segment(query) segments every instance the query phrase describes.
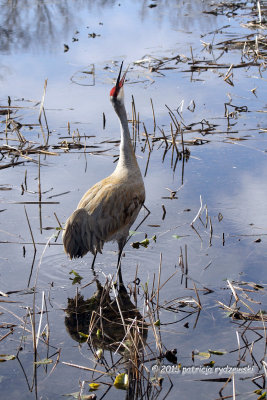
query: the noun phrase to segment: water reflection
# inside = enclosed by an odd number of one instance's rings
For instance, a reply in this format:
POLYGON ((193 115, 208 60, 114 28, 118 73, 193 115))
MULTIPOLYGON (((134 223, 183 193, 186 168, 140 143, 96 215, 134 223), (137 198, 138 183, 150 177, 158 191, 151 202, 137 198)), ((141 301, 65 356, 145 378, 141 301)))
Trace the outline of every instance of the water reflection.
MULTIPOLYGON (((103 367, 109 372, 120 369, 127 370, 130 384, 120 388, 127 389, 126 398, 133 398, 134 393, 137 393, 142 390, 141 385, 145 379, 139 376, 139 366, 143 358, 147 338, 148 326, 144 319, 138 310, 136 305, 132 303, 125 287, 120 285, 118 291, 116 291, 112 281, 107 280, 104 286, 96 279, 97 290, 91 298, 85 300, 83 296, 79 293, 73 298, 68 298, 68 305, 66 310, 65 325, 68 332, 73 340, 80 343, 86 341, 95 357, 95 361, 103 367), (114 357, 116 353, 122 355, 122 359, 114 361, 114 357), (112 291, 114 296, 109 295, 112 291), (105 354, 105 350, 109 352, 105 354)), ((134 293, 136 303, 138 294, 134 293)), ((110 383, 109 389, 113 386, 110 383)))
POLYGON ((134 304, 132 303, 125 287, 121 286, 118 292, 117 298, 111 298, 110 293, 112 289, 112 282, 108 282, 103 286, 96 278, 96 283, 97 289, 93 296, 85 300, 81 294, 77 294, 74 298, 68 298, 68 303, 66 311, 65 324, 67 330, 72 339, 78 342, 87 342, 92 349, 94 354, 100 349, 110 350, 114 352, 119 348, 118 353, 125 354, 126 350, 126 346, 119 346, 124 339, 125 335, 130 337, 132 332, 137 328, 140 335, 138 339, 139 347, 146 341, 147 333, 146 324, 142 316, 134 304), (125 326, 133 328, 127 330, 129 335, 126 335, 125 326))
POLYGON ((208 24, 209 28, 215 20, 213 16, 201 14, 208 6, 200 0, 188 0, 185 5, 178 0, 167 1, 161 0, 156 3, 157 7, 151 9, 147 0, 139 1, 139 5, 135 2, 129 1, 125 4, 119 5, 113 0, 101 0, 97 1, 87 0, 63 0, 50 2, 46 2, 42 0, 24 0, 23 2, 16 0, 0 0, 1 11, 0 20, 0 32, 1 36, 0 47, 0 52, 8 54, 14 51, 19 51, 33 49, 38 51, 46 49, 47 51, 52 52, 56 49, 58 45, 63 46, 62 41, 67 39, 69 35, 75 35, 75 31, 86 26, 90 17, 89 11, 94 13, 99 24, 99 19, 104 9, 116 8, 118 12, 123 13, 122 18, 129 18, 129 11, 134 7, 133 11, 137 10, 136 18, 141 18, 136 23, 145 24, 149 24, 150 18, 158 27, 162 27, 165 21, 172 26, 173 30, 190 30, 197 25, 203 30, 208 24), (84 12, 88 12, 86 21, 84 19, 84 12))

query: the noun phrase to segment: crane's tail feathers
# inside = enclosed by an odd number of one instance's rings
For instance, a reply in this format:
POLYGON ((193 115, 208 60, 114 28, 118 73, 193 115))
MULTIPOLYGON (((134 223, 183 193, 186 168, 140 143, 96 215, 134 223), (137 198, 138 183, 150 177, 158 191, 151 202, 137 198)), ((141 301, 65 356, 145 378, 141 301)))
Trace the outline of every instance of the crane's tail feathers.
POLYGON ((76 210, 68 219, 66 223, 65 229, 63 233, 63 241, 65 252, 72 258, 82 257, 89 251, 95 255, 97 252, 102 253, 102 250, 104 243, 100 238, 98 238, 94 232, 92 220, 91 220, 90 216, 85 209, 81 208, 76 210))

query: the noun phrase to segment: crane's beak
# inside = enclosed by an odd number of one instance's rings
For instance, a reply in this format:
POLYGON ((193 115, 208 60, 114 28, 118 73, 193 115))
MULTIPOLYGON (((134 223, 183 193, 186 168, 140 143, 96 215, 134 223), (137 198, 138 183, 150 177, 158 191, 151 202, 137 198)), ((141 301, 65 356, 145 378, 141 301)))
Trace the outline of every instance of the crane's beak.
POLYGON ((110 94, 110 98, 114 100, 117 99, 118 99, 120 93, 121 93, 121 97, 123 97, 123 87, 125 80, 126 76, 129 66, 127 68, 122 77, 121 78, 123 63, 122 61, 120 68, 119 74, 116 83, 116 85, 111 89, 110 94))
POLYGON ((121 79, 121 74, 123 65, 123 61, 122 61, 119 73, 117 80, 116 85, 117 90, 119 91, 119 89, 123 87, 126 75, 129 68, 129 65, 127 68, 122 77, 121 79))

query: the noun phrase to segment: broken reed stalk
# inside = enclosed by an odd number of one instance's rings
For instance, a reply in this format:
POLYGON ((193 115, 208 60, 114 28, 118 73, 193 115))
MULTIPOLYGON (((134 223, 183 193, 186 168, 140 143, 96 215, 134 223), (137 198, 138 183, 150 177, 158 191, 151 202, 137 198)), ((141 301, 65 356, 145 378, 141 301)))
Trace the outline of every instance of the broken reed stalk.
POLYGON ((30 223, 27 212, 25 205, 24 207, 25 213, 27 221, 31 236, 34 249, 35 253, 37 251, 35 242, 33 234, 30 223))
POLYGON ((42 235, 42 199, 41 184, 41 180, 40 163, 40 152, 38 155, 38 186, 39 204, 39 213, 40 231, 42 235))
POLYGON ((181 269, 182 274, 181 277, 181 285, 183 280, 184 274, 184 268, 183 253, 182 248, 180 245, 180 250, 179 261, 178 263, 181 269))
POLYGON ((200 299, 197 288, 195 284, 196 283, 193 283, 194 287, 194 290, 196 294, 198 301, 198 306, 201 310, 202 308, 202 307, 200 299))
POLYGON ((134 152, 136 149, 136 136, 137 132, 136 125, 136 111, 134 97, 132 94, 132 135, 134 146, 134 152))
POLYGON ((152 110, 153 117, 154 129, 154 135, 156 131, 156 124, 155 115, 153 103, 152 98, 150 98, 152 110))
POLYGON ((184 142, 183 133, 183 129, 180 129, 181 138, 182 146, 182 152, 184 156, 185 153, 184 142))
POLYGON ((173 132, 172 123, 170 123, 171 133, 172 139, 172 143, 171 150, 172 148, 171 157, 171 169, 173 166, 173 159, 174 147, 173 136, 173 132))
POLYGON ((70 366, 75 368, 82 369, 82 370, 94 372, 99 373, 105 375, 110 375, 110 373, 102 371, 97 370, 92 368, 86 367, 79 365, 66 362, 62 361, 62 364, 70 366))
MULTIPOLYGON (((37 345, 38 343, 36 335, 36 316, 35 312, 36 306, 36 291, 38 278, 39 272, 43 257, 53 235, 48 239, 48 240, 41 255, 37 268, 36 273, 35 281, 33 289, 33 300, 32 315, 29 307, 27 307, 29 310, 32 327, 33 344, 34 352, 34 362, 36 363, 37 357, 37 345)), ((36 364, 35 365, 34 363, 35 367, 36 369, 36 364)))
POLYGON ((165 105, 169 112, 169 114, 173 122, 175 127, 176 127, 177 131, 179 131, 179 123, 175 115, 171 109, 165 104, 165 105))
POLYGON ((24 182, 26 192, 28 188, 27 187, 27 168, 25 171, 24 182))
POLYGON ((42 293, 42 302, 40 314, 39 324, 37 333, 36 342, 36 348, 37 350, 39 339, 39 338, 41 330, 42 321, 44 310, 45 294, 43 290, 42 293))
POLYGON ((143 122, 143 126, 146 137, 146 143, 148 144, 149 150, 149 154, 151 152, 151 148, 148 135, 146 128, 144 123, 143 122))
POLYGON ((57 221, 60 228, 63 229, 62 225, 59 220, 55 212, 54 211, 54 215, 57 221))
POLYGON ((262 22, 261 8, 260 1, 258 0, 257 3, 258 12, 259 18, 259 24, 263 23, 262 22))
POLYGON ((151 151, 149 151, 148 154, 148 155, 145 171, 144 176, 145 178, 148 170, 148 168, 150 159, 151 151))
POLYGON ((8 127, 7 129, 8 125, 8 118, 9 120, 8 115, 6 115, 6 120, 5 131, 6 143, 8 146, 8 132, 7 134, 8 127))
MULTIPOLYGON (((237 303, 239 300, 239 298, 232 284, 228 279, 227 282, 227 283, 232 292, 233 295, 235 299, 235 303, 237 303)), ((236 304, 235 305, 236 307, 236 304)))
POLYGON ((188 265, 187 250, 187 244, 185 244, 185 272, 186 276, 185 281, 185 288, 187 288, 188 280, 188 265))
MULTIPOLYGON (((175 115, 171 109, 165 104, 165 105, 169 111, 169 114, 173 122, 177 132, 178 134, 180 131, 181 137, 182 149, 182 153, 185 154, 184 140, 183 135, 183 129, 181 129, 180 123, 178 121, 175 115)), ((176 153, 178 154, 180 152, 176 153)), ((178 151, 178 149, 176 150, 178 151)))
POLYGON ((35 317, 35 297, 34 299, 34 307, 31 314, 31 310, 30 307, 27 307, 27 308, 29 315, 31 323, 32 331, 33 346, 34 354, 34 363, 36 363, 37 359, 37 351, 36 338, 36 334, 35 317))
MULTIPOLYGON (((146 306, 148 310, 148 315, 154 336, 156 342, 156 346, 161 356, 162 354, 162 345, 161 341, 160 341, 158 336, 159 336, 156 329, 155 322, 153 318, 153 313, 150 306, 148 299, 146 299, 146 306)), ((156 293, 151 297, 153 298, 156 294, 156 293)), ((157 289, 160 290, 160 289, 161 288, 157 289)), ((151 303, 151 298, 150 301, 151 303)))
POLYGON ((42 124, 40 124, 40 128, 43 138, 45 147, 47 144, 48 137, 47 139, 45 136, 44 130, 42 124))
POLYGON ((236 329, 236 334, 238 346, 238 359, 240 362, 240 354, 241 356, 240 352, 241 348, 240 344, 240 340, 238 331, 236 329))
POLYGON ((235 375, 233 372, 232 377, 233 391, 233 400, 236 400, 236 396, 235 383, 235 375))
MULTIPOLYGON (((227 380, 221 388, 219 392, 220 397, 221 399, 225 399, 227 397, 223 396, 223 393, 222 393, 225 388, 230 381, 231 383, 231 379, 232 375, 230 375, 227 380)), ((231 398, 233 396, 226 396, 231 398)))
POLYGON ((120 315, 123 326, 124 327, 125 335, 127 334, 127 329, 126 325, 121 309, 118 299, 118 295, 117 297, 115 287, 112 279, 111 282, 111 287, 113 291, 114 295, 117 305, 120 315))
POLYGON ((179 155, 179 153, 176 142, 176 136, 173 131, 173 129, 172 122, 170 125, 171 129, 172 143, 174 148, 175 148, 177 155, 178 157, 179 155))
MULTIPOLYGON (((267 350, 267 337, 265 324, 263 319, 263 315, 262 310, 260 313, 263 326, 264 334, 264 339, 265 339, 264 341, 265 345, 264 349, 264 353, 262 361, 263 363, 263 360, 266 356, 267 350)), ((266 368, 265 370, 266 377, 267 379, 266 368)), ((264 364, 263 365, 264 367, 264 364)))
POLYGON ((40 106, 39 114, 39 118, 38 118, 40 125, 41 123, 41 117, 44 106, 44 102, 46 93, 47 84, 47 80, 46 78, 44 85, 43 95, 42 98, 40 106))
POLYGON ((41 181, 40 166, 40 152, 38 155, 38 190, 39 200, 39 204, 42 200, 41 185, 41 181))
POLYGON ((210 237, 209 241, 210 247, 212 243, 213 229, 212 224, 211 217, 209 217, 210 229, 210 237))
POLYGON ((201 213, 202 209, 202 198, 200 194, 200 207, 198 211, 198 212, 193 220, 190 225, 191 225, 192 228, 195 222, 199 217, 201 213))
POLYGON ((0 342, 10 335, 11 334, 13 334, 13 328, 10 328, 10 331, 0 338, 0 342))
POLYGON ((228 70, 225 75, 224 81, 228 80, 232 74, 231 72, 233 67, 233 64, 231 64, 228 70))
POLYGON ((160 261, 159 265, 158 278, 157 296, 157 311, 159 307, 159 294, 160 280, 161 276, 162 260, 162 253, 160 253, 160 261))

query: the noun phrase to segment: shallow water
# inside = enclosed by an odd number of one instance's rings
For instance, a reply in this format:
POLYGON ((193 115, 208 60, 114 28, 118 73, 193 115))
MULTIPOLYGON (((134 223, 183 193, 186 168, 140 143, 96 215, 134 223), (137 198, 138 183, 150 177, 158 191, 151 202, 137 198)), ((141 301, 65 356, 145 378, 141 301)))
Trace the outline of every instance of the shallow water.
MULTIPOLYGON (((122 262, 123 278, 126 285, 133 282, 137 265, 141 282, 138 304, 142 309, 144 299, 142 287, 147 283, 151 291, 154 276, 157 283, 160 258, 162 254, 161 283, 176 273, 160 291, 161 304, 187 295, 196 298, 193 283, 198 287, 202 308, 196 324, 196 312, 180 323, 181 310, 177 314, 161 309, 160 314, 162 342, 166 349, 178 348, 178 361, 183 366, 202 365, 213 359, 216 366, 238 366, 238 345, 236 330, 243 331, 219 308, 217 300, 229 306, 231 292, 225 280, 251 282, 266 286, 266 227, 267 215, 266 190, 267 173, 266 98, 266 73, 264 65, 233 69, 233 87, 224 80, 227 69, 212 69, 188 73, 194 60, 215 60, 222 52, 215 44, 231 38, 260 33, 258 29, 250 30, 239 25, 252 19, 252 2, 232 14, 231 7, 224 9, 222 15, 204 14, 215 7, 202 1, 172 2, 157 2, 157 7, 149 8, 149 2, 78 1, 28 2, 21 4, 1 0, 1 41, 0 81, 1 89, 0 106, 7 106, 7 97, 11 97, 11 105, 21 107, 14 110, 16 120, 33 127, 22 126, 21 131, 26 139, 40 145, 47 139, 47 128, 43 117, 44 140, 38 121, 39 106, 45 78, 48 84, 44 103, 49 133, 49 150, 57 155, 40 155, 40 176, 42 200, 51 204, 18 204, 18 202, 38 202, 38 154, 27 154, 37 162, 28 162, 1 170, 0 215, 1 219, 0 288, 3 293, 20 291, 1 298, 1 338, 9 331, 7 324, 15 323, 14 332, 1 341, 1 354, 16 354, 20 346, 19 359, 1 363, 0 381, 3 398, 58 398, 62 395, 79 391, 79 380, 93 380, 90 373, 64 365, 61 361, 100 369, 86 343, 80 346, 67 333, 64 323, 67 298, 75 298, 77 285, 72 285, 70 271, 75 270, 83 277, 82 284, 92 281, 90 254, 81 260, 69 261, 63 251, 61 236, 45 249, 45 244, 51 236, 57 234, 58 223, 54 213, 62 224, 74 209, 84 192, 97 181, 112 173, 118 149, 118 122, 109 101, 109 93, 122 60, 130 64, 125 90, 125 103, 131 120, 131 96, 147 129, 152 150, 148 163, 148 146, 142 151, 146 141, 142 124, 136 152, 146 187, 146 205, 151 213, 127 244, 122 262), (47 302, 50 337, 49 357, 60 348, 60 361, 54 370, 40 365, 37 370, 37 392, 29 390, 33 374, 32 332, 25 332, 22 319, 26 314, 26 307, 33 307, 33 293, 25 293, 26 286, 33 287, 37 281, 36 308, 40 310, 43 291, 47 302), (214 131, 199 131, 201 124, 195 125, 183 135, 191 155, 188 160, 179 160, 175 167, 171 149, 164 155, 165 143, 158 128, 154 136, 151 97, 154 105, 157 126, 170 135, 170 120, 166 104, 186 126, 205 120, 216 125, 214 131), (148 63, 133 63, 146 57, 153 66, 153 58, 173 57, 178 55, 182 62, 168 61, 167 68, 158 72, 149 70, 148 63), (192 350, 205 352, 209 349, 227 351, 225 355, 192 361, 192 350), (81 143, 91 147, 64 151, 60 143, 65 140, 72 142, 72 133, 79 142, 77 130, 81 136, 81 143), (234 106, 249 108, 235 114, 229 121, 225 117, 225 105, 231 97, 234 106), (198 219, 194 224, 196 232, 190 226, 200 207, 200 195, 210 218, 206 227, 205 210, 202 215, 203 224, 198 219), (186 247, 188 260, 187 286, 179 265, 180 252, 185 257, 186 247), (147 248, 134 249, 129 243, 144 239, 146 233, 149 239, 156 235, 147 248), (24 207, 27 211, 37 250, 33 264, 33 245, 24 207), (214 45, 211 54, 201 45, 201 40, 214 45), (22 193, 21 185, 25 185, 25 171, 27 171, 27 192, 22 193), (182 118, 175 112, 182 101, 183 105, 182 118), (198 145, 191 145, 196 138, 209 141, 198 145), (177 191, 174 199, 169 199, 170 191, 177 191), (106 128, 102 129, 104 111, 106 119, 106 128), (167 209, 164 220, 162 205, 167 209), (70 47, 64 54, 64 44, 70 47), (213 293, 205 294, 208 287, 213 293), (92 33, 101 36, 88 37, 92 33), (189 328, 183 326, 188 320, 189 328)), ((224 382, 200 381, 217 375, 169 373, 174 388, 161 370, 164 380, 158 398, 181 398, 216 399, 224 382)), ((105 282, 105 275, 114 274, 117 260, 116 245, 109 242, 97 258, 95 267, 101 281, 105 282)), ((263 372, 260 361, 264 356, 264 338, 253 346, 253 359, 247 354, 240 366, 255 366, 248 378, 263 372)), ((247 399, 257 387, 250 379, 240 380, 243 375, 235 374, 236 391, 247 399)), ((238 65, 242 60, 242 47, 224 53, 217 63, 238 65)), ((266 309, 266 296, 263 290, 249 294, 255 302, 247 302, 254 312, 266 309)), ((18 145, 15 132, 5 136, 6 117, 1 115, 1 145, 18 145)), ((104 397, 112 399, 125 396, 124 392, 111 388, 104 397)), ((85 298, 91 297, 97 287, 93 284, 80 291, 85 298)), ((40 342, 38 349, 40 360, 47 357, 47 346, 40 342)), ((248 342, 258 340, 257 332, 247 331, 248 342)), ((13 157, 5 151, 2 165, 8 164, 13 157)), ((148 342, 156 352, 153 334, 149 331, 148 342)), ((101 399, 107 389, 103 384, 96 397, 101 399)), ((232 382, 222 394, 232 395, 232 382)), ((262 321, 255 321, 251 325, 259 327, 262 335, 262 321)), ((147 213, 142 210, 133 229, 147 213)), ((47 324, 43 316, 42 328, 47 324)), ((27 328, 32 329, 28 317, 27 328)))

